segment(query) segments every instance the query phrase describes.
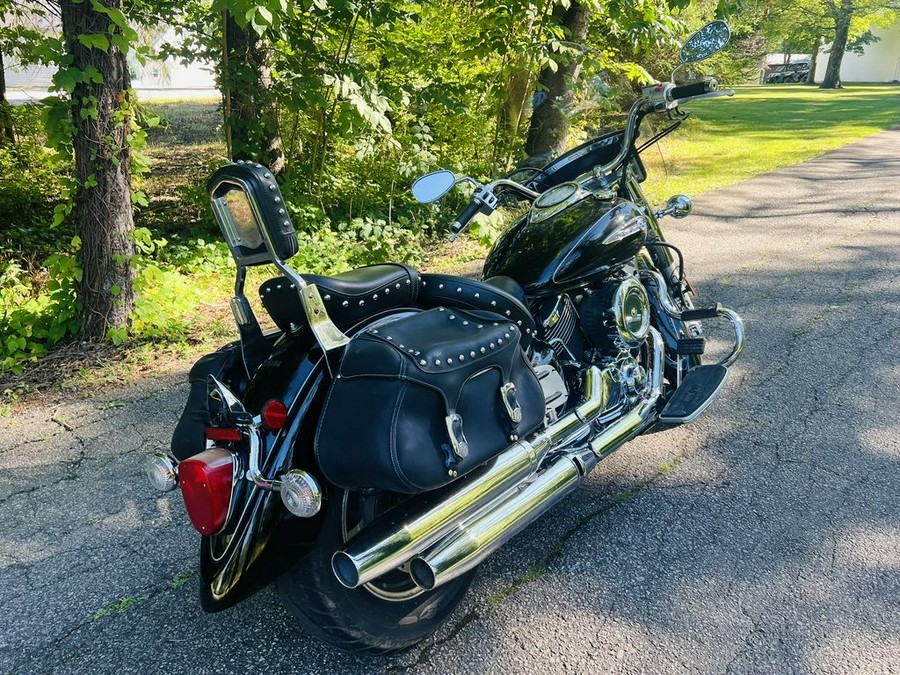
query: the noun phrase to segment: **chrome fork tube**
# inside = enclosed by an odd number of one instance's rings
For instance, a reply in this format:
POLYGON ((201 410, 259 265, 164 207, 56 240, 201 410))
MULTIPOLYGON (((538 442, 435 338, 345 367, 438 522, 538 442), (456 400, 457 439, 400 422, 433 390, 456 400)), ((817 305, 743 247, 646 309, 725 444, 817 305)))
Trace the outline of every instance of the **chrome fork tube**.
POLYGON ((384 514, 352 538, 332 559, 333 570, 340 583, 349 588, 356 588, 407 562, 447 534, 464 518, 502 494, 534 472, 543 458, 551 449, 583 439, 589 434, 591 421, 600 415, 608 403, 613 382, 609 373, 593 367, 587 371, 585 382, 585 400, 575 410, 526 440, 516 442, 503 451, 485 472, 456 481, 444 489, 409 499, 384 514))
POLYGON ((532 523, 563 498, 576 489, 596 464, 638 433, 650 422, 663 388, 664 352, 663 339, 656 329, 651 328, 650 336, 653 362, 650 387, 647 396, 631 411, 605 429, 584 448, 563 454, 528 482, 496 500, 462 522, 450 533, 424 554, 413 558, 410 564, 410 574, 417 585, 429 590, 460 576, 479 564, 512 537, 532 523))

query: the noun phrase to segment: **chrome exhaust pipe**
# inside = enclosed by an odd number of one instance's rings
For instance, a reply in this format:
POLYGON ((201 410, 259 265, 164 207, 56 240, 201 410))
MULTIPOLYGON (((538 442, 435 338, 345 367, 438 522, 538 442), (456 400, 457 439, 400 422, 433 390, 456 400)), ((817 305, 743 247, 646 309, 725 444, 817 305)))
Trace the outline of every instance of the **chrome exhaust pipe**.
POLYGON ((550 449, 584 440, 590 432, 590 423, 603 412, 609 400, 613 383, 611 374, 593 367, 587 371, 585 382, 585 401, 572 412, 527 439, 514 443, 501 453, 487 470, 454 482, 445 488, 405 501, 384 514, 356 535, 332 557, 333 572, 341 584, 349 588, 356 588, 402 565, 451 532, 461 521, 532 474, 550 449))
POLYGON ((562 455, 529 482, 500 497, 473 515, 468 517, 429 551, 412 559, 410 565, 410 574, 417 585, 428 591, 455 578, 474 568, 512 537, 532 523, 563 498, 576 489, 599 461, 607 456, 646 427, 662 393, 664 357, 664 345, 660 333, 651 328, 653 351, 653 369, 649 396, 627 414, 607 427, 584 448, 562 455))

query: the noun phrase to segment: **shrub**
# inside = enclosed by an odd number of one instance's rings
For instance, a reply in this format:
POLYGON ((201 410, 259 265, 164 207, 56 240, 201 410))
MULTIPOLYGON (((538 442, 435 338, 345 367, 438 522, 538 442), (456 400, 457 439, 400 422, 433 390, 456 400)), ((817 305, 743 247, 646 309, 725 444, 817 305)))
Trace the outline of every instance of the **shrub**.
MULTIPOLYGON (((4 265, 0 274, 0 333, 4 336, 0 346, 0 371, 22 372, 25 361, 32 361, 45 354, 49 348, 68 335, 75 334, 80 326, 80 308, 75 295, 75 283, 81 279, 81 271, 73 252, 52 254, 44 262, 47 278, 46 284, 42 287, 35 282, 21 265, 12 261, 4 265)), ((73 243, 73 248, 78 248, 77 238, 73 243)))
POLYGON ((26 266, 34 267, 48 255, 64 246, 73 236, 70 228, 50 228, 55 206, 62 201, 69 165, 54 151, 44 147, 44 139, 40 125, 41 105, 25 105, 11 107, 19 139, 15 145, 0 147, 0 262, 15 260, 26 261, 26 266))

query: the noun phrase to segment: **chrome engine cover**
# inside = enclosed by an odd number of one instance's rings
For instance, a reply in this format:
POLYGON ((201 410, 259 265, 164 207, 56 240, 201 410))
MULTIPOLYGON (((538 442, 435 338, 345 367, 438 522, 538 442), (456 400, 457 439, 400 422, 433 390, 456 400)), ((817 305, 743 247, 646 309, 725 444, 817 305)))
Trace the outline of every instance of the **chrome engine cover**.
POLYGON ((622 350, 628 350, 638 347, 643 343, 650 331, 651 307, 647 292, 643 285, 637 278, 630 276, 623 279, 610 281, 597 290, 587 295, 580 306, 582 321, 590 337, 598 346, 613 347, 622 350))

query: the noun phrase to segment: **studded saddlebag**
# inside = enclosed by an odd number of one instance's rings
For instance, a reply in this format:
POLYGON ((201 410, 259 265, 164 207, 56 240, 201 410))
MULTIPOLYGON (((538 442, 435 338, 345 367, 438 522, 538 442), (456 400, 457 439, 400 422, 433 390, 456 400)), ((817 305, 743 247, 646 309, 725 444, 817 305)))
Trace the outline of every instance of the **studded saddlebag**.
POLYGON ((492 459, 518 437, 530 433, 542 423, 545 408, 542 389, 519 346, 519 328, 495 314, 435 308, 360 333, 348 343, 323 410, 316 436, 315 450, 323 475, 336 486, 357 489, 371 488, 413 494, 436 488, 492 459))

